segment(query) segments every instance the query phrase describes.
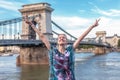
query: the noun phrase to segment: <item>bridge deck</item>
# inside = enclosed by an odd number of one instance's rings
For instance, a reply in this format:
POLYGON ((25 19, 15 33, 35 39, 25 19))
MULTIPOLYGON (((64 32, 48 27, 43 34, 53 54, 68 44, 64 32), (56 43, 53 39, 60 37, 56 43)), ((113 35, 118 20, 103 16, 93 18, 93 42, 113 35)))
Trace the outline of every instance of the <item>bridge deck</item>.
MULTIPOLYGON (((0 40, 0 46, 26 46, 24 45, 31 46, 38 46, 43 44, 43 42, 39 40, 28 40, 14 39, 3 39, 5 40, 0 40)), ((100 43, 90 42, 83 41, 79 44, 84 45, 92 45, 102 47, 109 47, 111 46, 100 43)), ((50 43, 55 44, 58 42, 54 40, 51 40, 50 43)), ((68 44, 72 44, 75 42, 73 41, 68 41, 68 44)))

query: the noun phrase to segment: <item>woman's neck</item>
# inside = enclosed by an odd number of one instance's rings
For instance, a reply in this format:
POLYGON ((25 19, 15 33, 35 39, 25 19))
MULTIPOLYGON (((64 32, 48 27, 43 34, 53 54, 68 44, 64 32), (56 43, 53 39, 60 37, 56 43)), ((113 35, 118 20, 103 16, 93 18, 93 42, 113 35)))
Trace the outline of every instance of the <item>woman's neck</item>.
POLYGON ((64 54, 65 50, 65 46, 63 45, 58 45, 58 51, 63 54, 64 54))

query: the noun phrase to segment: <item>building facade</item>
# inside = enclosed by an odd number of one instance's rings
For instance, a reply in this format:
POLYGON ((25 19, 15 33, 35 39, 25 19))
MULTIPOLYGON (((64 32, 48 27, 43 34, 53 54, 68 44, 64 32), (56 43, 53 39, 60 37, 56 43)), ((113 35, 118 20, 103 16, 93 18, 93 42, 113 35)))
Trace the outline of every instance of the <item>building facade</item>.
POLYGON ((120 36, 116 35, 118 34, 114 34, 113 36, 106 36, 107 32, 106 34, 106 31, 97 31, 96 33, 96 37, 94 38, 86 38, 82 41, 86 41, 90 42, 88 41, 93 42, 91 41, 95 42, 94 41, 98 43, 102 43, 100 42, 104 43, 107 43, 111 45, 112 47, 117 48, 119 39, 120 39, 120 36))
POLYGON ((100 38, 101 42, 110 44, 112 46, 115 48, 117 48, 119 39, 120 39, 120 36, 116 35, 118 34, 114 34, 113 36, 106 36, 106 31, 97 31, 96 34, 96 39, 94 40, 99 41, 100 38))
POLYGON ((106 38, 106 42, 110 44, 112 46, 116 48, 117 48, 118 42, 119 38, 120 40, 120 36, 117 35, 117 34, 112 35, 114 36, 107 36, 106 38))

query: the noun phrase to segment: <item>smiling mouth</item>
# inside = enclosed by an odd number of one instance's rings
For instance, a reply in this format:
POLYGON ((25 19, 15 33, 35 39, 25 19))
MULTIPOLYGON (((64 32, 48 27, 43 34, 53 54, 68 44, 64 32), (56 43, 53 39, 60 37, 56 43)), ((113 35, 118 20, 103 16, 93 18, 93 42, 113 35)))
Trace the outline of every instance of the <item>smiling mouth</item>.
POLYGON ((61 40, 59 41, 63 41, 65 40, 61 40))

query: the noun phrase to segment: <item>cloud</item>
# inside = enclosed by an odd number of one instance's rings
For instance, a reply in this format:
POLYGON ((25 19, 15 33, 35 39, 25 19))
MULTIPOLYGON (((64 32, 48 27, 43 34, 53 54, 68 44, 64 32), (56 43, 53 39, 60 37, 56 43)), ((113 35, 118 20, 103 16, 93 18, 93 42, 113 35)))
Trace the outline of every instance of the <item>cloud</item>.
MULTIPOLYGON (((52 20, 61 27, 65 30, 73 35, 73 36, 78 37, 89 27, 87 26, 91 26, 94 22, 96 20, 85 18, 84 18, 76 16, 64 17, 66 16, 56 16, 52 17, 52 20)), ((53 30, 56 30, 54 31, 61 33, 65 33, 63 32, 62 31, 57 29, 52 26, 53 30)))
MULTIPOLYGON (((118 34, 120 36, 119 28, 120 26, 119 21, 120 23, 120 19, 106 18, 108 17, 101 16, 101 19, 99 23, 99 26, 92 30, 92 34, 95 33, 97 32, 95 31, 106 31, 107 35, 106 33, 106 36, 113 36, 114 34, 118 34)), ((91 36, 90 34, 89 36, 91 36)), ((95 36, 95 35, 94 34, 94 36, 95 36)))
POLYGON ((17 2, 12 2, 4 0, 0 0, 0 4, 1 2, 0 7, 1 8, 14 11, 18 11, 18 10, 23 3, 17 2))
POLYGON ((78 28, 85 28, 86 26, 87 25, 91 23, 92 22, 88 19, 75 16, 68 17, 60 16, 56 16, 54 17, 55 16, 52 17, 53 21, 54 21, 58 24, 60 25, 58 26, 64 27, 68 29, 73 29, 71 30, 78 28))
POLYGON ((114 9, 110 9, 106 11, 104 10, 102 10, 98 8, 94 9, 92 9, 92 11, 98 13, 98 14, 110 17, 119 17, 120 15, 120 10, 114 9))
MULTIPOLYGON (((88 29, 90 25, 91 26, 94 22, 95 20, 91 18, 83 18, 75 16, 66 17, 62 16, 54 16, 53 19, 55 22, 65 30, 71 34, 76 37, 78 37, 88 29)), ((94 34, 98 31, 106 31, 107 35, 105 36, 113 36, 114 34, 118 34, 120 36, 119 28, 120 26, 119 21, 120 23, 120 19, 116 19, 108 18, 104 16, 99 17, 101 18, 100 23, 99 21, 99 26, 98 26, 91 31, 86 37, 91 37, 89 38, 94 37, 96 37, 96 34, 94 34)), ((64 33, 57 29, 52 29, 55 30, 57 32, 62 33, 64 33)))
POLYGON ((90 10, 93 11, 95 13, 97 13, 103 16, 114 17, 120 17, 120 10, 118 9, 113 9, 103 10, 101 9, 91 2, 87 2, 91 5, 95 7, 94 8, 90 10))

